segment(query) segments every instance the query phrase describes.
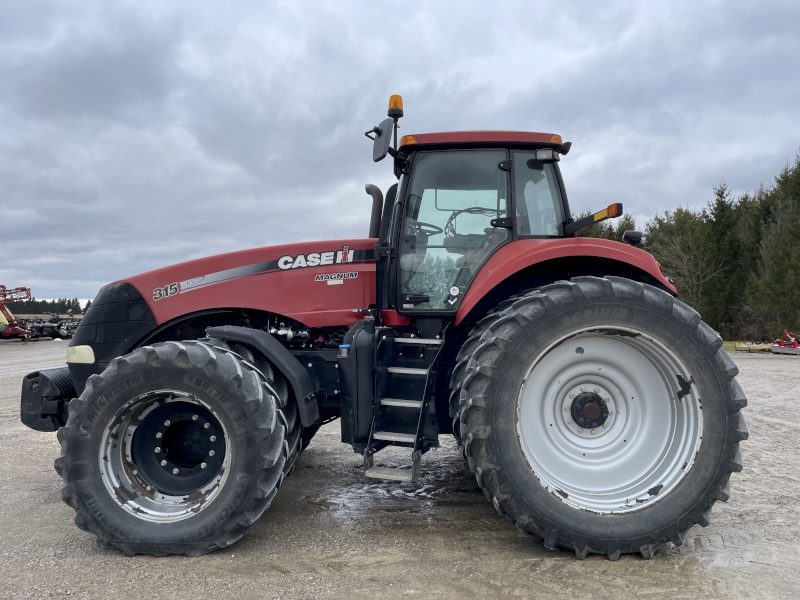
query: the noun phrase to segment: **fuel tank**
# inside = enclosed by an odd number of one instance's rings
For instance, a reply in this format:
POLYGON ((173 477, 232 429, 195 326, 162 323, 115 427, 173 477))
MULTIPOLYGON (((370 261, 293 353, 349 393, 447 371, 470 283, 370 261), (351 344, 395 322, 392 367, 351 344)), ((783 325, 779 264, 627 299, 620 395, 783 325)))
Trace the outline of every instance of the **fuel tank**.
POLYGON ((351 325, 362 317, 352 310, 365 308, 375 302, 375 272, 374 247, 378 239, 319 241, 257 248, 212 256, 173 265, 120 280, 134 286, 146 301, 158 325, 192 312, 216 308, 246 308, 277 313, 294 319, 310 327, 351 325))

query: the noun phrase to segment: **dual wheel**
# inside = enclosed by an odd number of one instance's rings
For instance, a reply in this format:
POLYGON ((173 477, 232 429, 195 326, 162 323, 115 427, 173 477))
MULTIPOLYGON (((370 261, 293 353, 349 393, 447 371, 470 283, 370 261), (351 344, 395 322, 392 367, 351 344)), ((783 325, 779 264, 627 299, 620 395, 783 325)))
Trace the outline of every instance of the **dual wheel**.
POLYGON ((681 544, 689 527, 708 524, 713 503, 729 499, 729 474, 742 468, 739 442, 749 437, 741 410, 747 402, 734 378, 738 369, 721 347, 721 338, 690 308, 657 288, 625 279, 584 277, 547 286, 502 304, 477 325, 462 349, 451 380, 451 411, 455 431, 477 480, 498 511, 525 533, 539 537, 547 547, 571 549, 580 559, 595 552, 616 560, 621 554, 638 552, 649 558, 661 543, 681 544))
POLYGON ((202 342, 168 342, 140 348, 111 362, 102 374, 91 377, 82 396, 70 402, 68 424, 57 432, 63 451, 55 467, 64 480, 62 499, 76 510, 75 522, 79 527, 96 535, 100 547, 122 550, 125 554, 173 554, 202 555, 238 541, 269 506, 279 486, 292 469, 301 445, 301 430, 296 405, 282 376, 243 346, 230 346, 218 340, 202 342))

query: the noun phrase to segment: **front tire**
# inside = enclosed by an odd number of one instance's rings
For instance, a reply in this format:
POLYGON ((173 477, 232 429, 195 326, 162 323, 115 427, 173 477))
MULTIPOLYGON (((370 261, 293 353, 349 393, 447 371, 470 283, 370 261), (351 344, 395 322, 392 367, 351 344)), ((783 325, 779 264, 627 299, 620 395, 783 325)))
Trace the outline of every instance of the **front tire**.
POLYGON ((708 524, 713 503, 728 500, 730 472, 742 470, 739 442, 749 436, 740 410, 747 402, 734 378, 739 370, 721 347, 721 338, 690 308, 659 289, 622 278, 581 277, 543 287, 509 306, 483 324, 461 387, 459 416, 465 453, 481 487, 499 512, 522 531, 540 537, 548 548, 571 548, 579 559, 596 552, 615 560, 623 553, 639 552, 648 559, 662 542, 681 544, 689 527, 708 524))
POLYGON ((286 420, 258 371, 231 353, 200 342, 169 342, 143 347, 112 361, 103 373, 90 378, 82 395, 70 403, 68 423, 57 432, 63 454, 54 465, 64 481, 61 498, 76 511, 75 524, 96 535, 100 547, 120 550, 127 555, 144 554, 160 555, 179 554, 198 556, 232 544, 242 537, 270 504, 283 479, 288 453, 286 420))

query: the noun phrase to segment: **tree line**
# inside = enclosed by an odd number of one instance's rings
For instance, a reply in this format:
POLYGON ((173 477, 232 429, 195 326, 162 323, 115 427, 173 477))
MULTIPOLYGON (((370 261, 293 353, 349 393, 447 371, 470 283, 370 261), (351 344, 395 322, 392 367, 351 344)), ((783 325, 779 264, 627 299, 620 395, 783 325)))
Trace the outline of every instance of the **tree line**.
POLYGON ((50 301, 46 300, 37 300, 34 298, 30 299, 11 303, 8 306, 13 313, 24 314, 48 314, 52 313, 61 314, 65 314, 70 310, 76 315, 80 314, 91 305, 91 301, 87 302, 86 308, 82 309, 78 299, 77 298, 71 299, 64 298, 50 301))
MULTIPOLYGON (((795 332, 800 330, 800 152, 792 164, 787 164, 775 178, 774 183, 735 198, 724 181, 713 188, 713 199, 704 207, 697 209, 681 207, 655 215, 645 224, 642 248, 655 256, 678 289, 682 300, 694 308, 726 339, 767 340, 779 337, 785 328, 795 332)), ((607 221, 578 232, 582 236, 621 240, 625 230, 635 229, 635 221, 628 213, 615 222, 607 221)))

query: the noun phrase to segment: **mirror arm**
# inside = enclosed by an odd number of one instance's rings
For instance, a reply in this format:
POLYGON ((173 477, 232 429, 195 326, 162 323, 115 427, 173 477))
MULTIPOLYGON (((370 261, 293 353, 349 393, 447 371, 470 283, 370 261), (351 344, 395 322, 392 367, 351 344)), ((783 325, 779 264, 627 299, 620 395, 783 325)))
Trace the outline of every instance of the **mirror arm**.
POLYGON ((407 157, 404 153, 400 152, 395 148, 389 147, 388 154, 396 160, 401 161, 407 161, 407 157))
POLYGON ((616 203, 610 205, 605 209, 596 213, 592 214, 577 221, 570 219, 564 224, 564 235, 568 236, 582 229, 586 228, 610 218, 615 218, 623 215, 623 207, 621 203, 616 203))

